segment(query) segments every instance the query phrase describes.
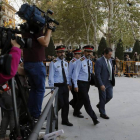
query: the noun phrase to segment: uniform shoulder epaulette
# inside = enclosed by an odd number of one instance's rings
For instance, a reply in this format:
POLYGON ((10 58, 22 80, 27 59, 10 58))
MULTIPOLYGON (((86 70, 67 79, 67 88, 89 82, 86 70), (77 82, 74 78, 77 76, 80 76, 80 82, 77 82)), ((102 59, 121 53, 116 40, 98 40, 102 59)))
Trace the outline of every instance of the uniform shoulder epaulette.
POLYGON ((86 59, 83 57, 79 59, 82 61, 86 59))
POLYGON ((57 62, 57 59, 55 59, 51 61, 55 62, 53 63, 57 62))
POLYGON ((76 61, 76 59, 74 59, 70 61, 72 62, 72 63, 76 61))

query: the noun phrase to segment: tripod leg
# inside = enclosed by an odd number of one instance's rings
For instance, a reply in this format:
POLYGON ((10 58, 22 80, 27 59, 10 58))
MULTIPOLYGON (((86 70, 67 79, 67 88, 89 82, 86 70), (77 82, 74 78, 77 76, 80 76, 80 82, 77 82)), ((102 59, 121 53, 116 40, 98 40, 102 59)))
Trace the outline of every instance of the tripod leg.
POLYGON ((24 105, 24 108, 27 114, 28 118, 28 119, 30 122, 32 129, 34 126, 34 122, 27 107, 27 103, 25 97, 24 91, 20 80, 17 74, 15 77, 16 83, 17 81, 18 88, 20 92, 21 98, 24 105))
POLYGON ((15 86, 14 79, 13 77, 11 81, 10 79, 11 83, 11 92, 12 96, 13 108, 14 112, 15 126, 17 134, 17 139, 22 139, 20 131, 19 121, 18 117, 17 108, 16 96, 15 91, 15 86))

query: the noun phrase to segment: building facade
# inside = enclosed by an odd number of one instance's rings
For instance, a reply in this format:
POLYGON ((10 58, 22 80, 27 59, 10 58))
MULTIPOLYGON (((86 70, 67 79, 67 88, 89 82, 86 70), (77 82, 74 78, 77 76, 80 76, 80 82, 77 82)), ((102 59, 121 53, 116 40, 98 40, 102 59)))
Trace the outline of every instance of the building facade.
POLYGON ((9 6, 8 0, 0 0, 0 26, 7 26, 11 28, 15 28, 15 15, 16 11, 10 4, 9 6))

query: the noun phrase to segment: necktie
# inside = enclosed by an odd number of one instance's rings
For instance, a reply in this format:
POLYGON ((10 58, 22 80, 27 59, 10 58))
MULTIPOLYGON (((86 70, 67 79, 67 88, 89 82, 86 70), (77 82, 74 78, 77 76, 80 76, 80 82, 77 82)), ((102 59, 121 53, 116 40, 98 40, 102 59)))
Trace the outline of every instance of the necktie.
POLYGON ((64 68, 63 63, 63 61, 61 61, 62 72, 64 83, 67 84, 67 81, 64 68))
POLYGON ((108 79, 112 80, 112 76, 111 69, 108 59, 107 61, 108 69, 109 70, 110 78, 108 79))
POLYGON ((90 81, 90 71, 89 60, 87 61, 88 67, 88 81, 90 81))

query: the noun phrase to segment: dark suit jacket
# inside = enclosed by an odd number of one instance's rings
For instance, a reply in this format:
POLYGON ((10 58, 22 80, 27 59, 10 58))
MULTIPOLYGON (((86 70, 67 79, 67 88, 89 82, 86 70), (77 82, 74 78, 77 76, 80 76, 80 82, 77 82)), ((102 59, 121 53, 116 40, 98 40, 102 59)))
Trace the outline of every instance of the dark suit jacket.
MULTIPOLYGON (((104 58, 105 57, 103 57, 99 58, 96 62, 95 67, 95 73, 98 85, 99 86, 106 85, 106 84, 108 81, 110 75, 109 74, 109 73, 106 62, 104 58)), ((112 86, 115 86, 115 79, 113 65, 111 59, 110 62, 112 66, 112 82, 111 80, 112 86)))

